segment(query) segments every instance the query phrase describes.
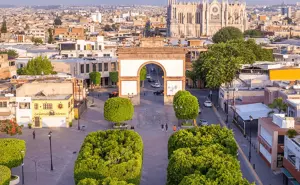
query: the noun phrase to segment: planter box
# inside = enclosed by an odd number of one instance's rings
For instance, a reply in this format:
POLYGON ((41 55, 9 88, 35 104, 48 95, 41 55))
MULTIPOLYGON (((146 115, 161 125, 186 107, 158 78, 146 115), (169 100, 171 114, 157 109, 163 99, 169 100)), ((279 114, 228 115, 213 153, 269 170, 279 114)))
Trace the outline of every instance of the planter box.
POLYGON ((13 180, 10 181, 9 185, 17 185, 20 181, 20 180, 19 176, 15 175, 13 175, 17 177, 17 179, 13 180))

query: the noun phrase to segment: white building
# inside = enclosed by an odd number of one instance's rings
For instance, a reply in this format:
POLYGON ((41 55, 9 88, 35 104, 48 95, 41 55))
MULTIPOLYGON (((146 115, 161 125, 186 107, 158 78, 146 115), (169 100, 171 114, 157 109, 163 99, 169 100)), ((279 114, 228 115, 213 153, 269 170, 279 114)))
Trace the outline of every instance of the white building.
POLYGON ((19 125, 24 125, 25 127, 30 123, 32 123, 32 118, 31 101, 31 97, 16 97, 16 101, 17 105, 16 110, 16 120, 19 125))
POLYGON ((100 23, 102 22, 102 15, 99 11, 95 11, 97 12, 91 14, 91 18, 93 22, 100 23))
POLYGON ((29 29, 28 34, 35 38, 39 38, 43 40, 44 43, 45 41, 45 35, 46 37, 45 29, 37 28, 31 28, 33 29, 29 29))

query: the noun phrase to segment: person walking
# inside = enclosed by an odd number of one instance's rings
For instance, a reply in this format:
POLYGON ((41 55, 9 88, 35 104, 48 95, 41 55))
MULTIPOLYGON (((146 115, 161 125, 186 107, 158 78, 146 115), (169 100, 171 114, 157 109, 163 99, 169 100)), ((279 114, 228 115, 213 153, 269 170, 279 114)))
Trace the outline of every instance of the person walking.
POLYGON ((166 122, 165 126, 165 130, 167 133, 168 128, 168 124, 166 122))
POLYGON ((33 133, 33 139, 35 139, 35 131, 34 129, 32 135, 33 133))
POLYGON ((164 130, 164 124, 161 124, 161 128, 163 132, 164 130))
POLYGON ((173 131, 175 132, 177 129, 176 125, 173 125, 173 131))

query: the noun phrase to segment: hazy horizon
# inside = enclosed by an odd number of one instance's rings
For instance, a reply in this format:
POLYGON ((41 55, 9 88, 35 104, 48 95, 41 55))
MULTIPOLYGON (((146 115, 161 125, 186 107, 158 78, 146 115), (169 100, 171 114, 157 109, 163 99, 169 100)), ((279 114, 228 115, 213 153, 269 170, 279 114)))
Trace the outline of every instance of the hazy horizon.
MULTIPOLYGON (((83 0, 52 0, 50 4, 49 3, 49 1, 31 0, 11 0, 1 3, 0 1, 0 5, 12 5, 23 6, 30 5, 30 6, 34 5, 36 6, 41 5, 99 5, 103 4, 112 5, 134 5, 132 4, 141 5, 165 5, 167 4, 167 0, 154 0, 150 1, 132 0, 125 0, 127 1, 121 0, 100 0, 102 1, 96 0, 85 0, 83 4, 83 0)), ((276 0, 263 0, 265 1, 257 0, 246 0, 246 4, 253 5, 257 4, 259 5, 282 4, 283 1, 276 0)), ((292 4, 298 2, 296 1, 300 2, 300 0, 283 0, 287 4, 292 4)), ((193 2, 193 0, 189 0, 188 1, 193 2)), ((187 1, 187 0, 181 0, 183 1, 187 1)))

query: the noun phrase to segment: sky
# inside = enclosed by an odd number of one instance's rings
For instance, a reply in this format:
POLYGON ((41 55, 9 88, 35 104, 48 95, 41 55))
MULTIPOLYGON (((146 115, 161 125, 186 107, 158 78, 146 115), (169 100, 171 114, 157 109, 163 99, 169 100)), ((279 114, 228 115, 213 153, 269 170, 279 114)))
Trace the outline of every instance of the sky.
MULTIPOLYGON (((8 1, 4 0, 0 0, 0 4, 22 5, 49 5, 50 2, 52 6, 53 5, 86 5, 97 4, 95 5, 102 4, 116 5, 121 4, 142 4, 161 5, 165 5, 167 4, 167 0, 83 0, 50 0, 52 1, 44 0, 10 0, 8 1)), ((250 5, 257 4, 282 4, 283 0, 246 0, 247 4, 252 4, 250 5)), ((298 1, 300 2, 300 0, 288 0, 284 0, 285 3, 290 4, 295 3, 298 1)), ((200 0, 187 0, 191 2, 196 1, 202 1, 200 0)), ((181 0, 184 1, 188 1, 186 0, 181 0)))

